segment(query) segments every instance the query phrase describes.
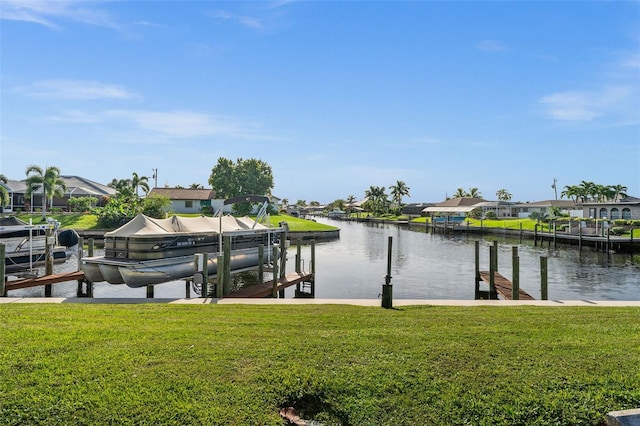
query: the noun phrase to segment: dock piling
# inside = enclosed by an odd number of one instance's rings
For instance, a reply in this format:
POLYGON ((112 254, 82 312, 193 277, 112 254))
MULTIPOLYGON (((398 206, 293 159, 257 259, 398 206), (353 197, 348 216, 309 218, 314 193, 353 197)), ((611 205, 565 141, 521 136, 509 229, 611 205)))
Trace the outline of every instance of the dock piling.
POLYGON ((548 258, 545 256, 540 256, 541 279, 541 300, 548 300, 548 258))
POLYGON ((0 257, 4 260, 0 261, 0 297, 6 297, 7 293, 6 291, 5 270, 5 263, 4 261, 6 249, 4 244, 0 242, 0 257))
POLYGON ((513 245, 512 250, 512 300, 519 300, 519 264, 518 247, 513 245))
POLYGON ((388 240, 388 245, 387 268, 387 273, 385 277, 385 283, 382 288, 382 307, 387 309, 392 308, 392 295, 391 272, 392 250, 392 241, 393 237, 389 235, 388 240))

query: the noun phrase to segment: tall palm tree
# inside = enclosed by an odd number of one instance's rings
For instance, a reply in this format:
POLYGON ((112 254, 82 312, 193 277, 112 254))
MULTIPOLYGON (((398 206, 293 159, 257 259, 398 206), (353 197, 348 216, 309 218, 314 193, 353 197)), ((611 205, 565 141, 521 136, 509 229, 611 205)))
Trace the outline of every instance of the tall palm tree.
POLYGON ((468 194, 469 197, 477 198, 481 198, 482 196, 478 189, 479 188, 470 188, 468 194))
POLYGON ((30 196, 37 189, 42 188, 43 190, 42 202, 43 212, 43 218, 46 218, 47 202, 47 196, 49 199, 49 205, 52 206, 54 196, 63 196, 66 190, 66 186, 64 182, 60 177, 60 169, 54 166, 50 166, 44 169, 36 165, 31 165, 27 167, 26 172, 27 178, 25 182, 27 186, 26 196, 30 196))
POLYGON ((505 189, 501 189, 496 192, 496 197, 497 197, 499 201, 509 201, 512 199, 512 195, 505 189))
POLYGON ((365 196, 368 198, 367 203, 373 211, 379 213, 383 213, 385 210, 387 202, 387 195, 385 192, 385 187, 374 186, 370 186, 370 188, 365 191, 365 196))
POLYGON ((351 204, 355 203, 357 199, 355 195, 349 195, 346 199, 347 204, 351 204))
MULTIPOLYGON (((10 203, 10 197, 9 193, 6 188, 2 185, 0 185, 0 207, 4 207, 6 205, 10 203)), ((0 183, 4 184, 8 184, 8 179, 2 174, 0 174, 0 183)))
POLYGON ((132 175, 131 184, 133 189, 134 189, 136 196, 139 196, 138 188, 142 188, 146 195, 148 193, 150 188, 149 189, 148 179, 150 179, 146 176, 140 176, 135 172, 133 172, 132 175))
POLYGON ((456 189, 456 190, 452 196, 454 197, 452 198, 462 198, 468 196, 468 195, 464 190, 464 189, 460 187, 456 189))
POLYGON ((402 207, 402 200, 403 196, 410 196, 409 192, 410 188, 402 181, 398 180, 395 185, 390 186, 392 200, 400 207, 402 207))
POLYGON ((595 201, 597 200, 597 192, 596 185, 592 182, 582 180, 579 186, 581 194, 580 195, 583 202, 587 201, 591 199, 595 201))
POLYGON ((582 198, 581 197, 581 189, 579 186, 575 185, 567 185, 561 193, 561 198, 565 196, 570 199, 576 204, 578 203, 578 199, 582 198))
POLYGON ((204 187, 201 184, 197 183, 193 183, 188 187, 191 189, 201 189, 204 187))
POLYGON ((629 189, 626 186, 619 184, 616 185, 612 185, 611 188, 614 192, 615 193, 614 198, 615 201, 618 201, 627 197, 629 195, 625 192, 629 189))

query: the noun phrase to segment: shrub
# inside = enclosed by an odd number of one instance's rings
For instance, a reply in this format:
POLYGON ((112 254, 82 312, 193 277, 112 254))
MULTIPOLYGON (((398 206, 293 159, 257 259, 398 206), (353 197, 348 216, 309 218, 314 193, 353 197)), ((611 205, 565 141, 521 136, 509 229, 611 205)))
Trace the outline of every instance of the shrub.
POLYGON ((612 235, 621 235, 625 233, 625 227, 615 226, 611 228, 609 232, 612 235))
POLYGON ((635 220, 631 221, 631 226, 638 227, 640 226, 640 220, 635 220))
POLYGON ((486 219, 495 220, 497 218, 496 213, 492 211, 489 211, 485 213, 485 217, 486 219))

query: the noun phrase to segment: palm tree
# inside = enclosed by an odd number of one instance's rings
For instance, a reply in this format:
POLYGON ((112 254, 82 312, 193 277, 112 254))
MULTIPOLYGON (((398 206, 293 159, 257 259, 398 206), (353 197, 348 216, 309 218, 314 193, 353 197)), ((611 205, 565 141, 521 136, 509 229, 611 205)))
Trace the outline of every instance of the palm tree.
POLYGON ((625 192, 629 189, 626 186, 619 184, 615 185, 612 185, 611 188, 614 192, 615 193, 614 198, 615 202, 620 200, 628 197, 628 194, 625 192))
POLYGON ((581 196, 581 189, 579 186, 575 185, 566 185, 564 190, 563 190, 561 194, 561 198, 565 196, 570 199, 575 203, 573 204, 577 204, 578 200, 581 196))
POLYGON ((482 196, 478 189, 479 188, 470 188, 469 193, 468 191, 468 196, 474 198, 481 198, 482 196))
POLYGON ((453 198, 462 198, 468 196, 468 195, 464 190, 463 188, 457 188, 453 195, 453 198))
POLYGON ((351 204, 355 203, 357 199, 355 195, 349 195, 346 199, 347 204, 351 204))
POLYGON ((597 194, 596 185, 592 182, 582 180, 579 186, 580 188, 580 195, 583 202, 587 201, 587 200, 591 199, 595 201, 597 200, 597 194))
POLYGON ((409 192, 410 188, 402 181, 398 180, 395 185, 390 186, 392 199, 401 209, 402 205, 402 196, 410 196, 409 192))
POLYGON ((43 191, 42 201, 43 211, 43 219, 46 218, 47 201, 47 197, 49 197, 49 205, 52 206, 54 196, 62 197, 66 188, 64 181, 60 177, 60 169, 54 166, 50 166, 43 170, 42 168, 36 165, 31 165, 27 167, 26 172, 27 178, 25 182, 27 186, 26 196, 29 196, 36 190, 42 187, 43 191))
MULTIPOLYGON (((2 185, 0 185, 0 207, 4 207, 6 205, 10 203, 10 197, 9 193, 6 188, 2 185)), ((2 174, 0 174, 0 183, 4 184, 8 184, 8 179, 2 174)))
POLYGON ((149 178, 145 176, 140 176, 135 172, 133 172, 131 181, 131 185, 135 192, 136 196, 139 196, 138 188, 142 188, 146 195, 149 191, 149 187, 148 180, 149 178))
POLYGON ((191 189, 201 189, 204 187, 201 184, 197 183, 193 183, 188 187, 191 189))
POLYGON ((509 201, 512 199, 512 195, 505 189, 501 189, 496 192, 496 197, 497 197, 499 201, 509 201))
POLYGON ((365 192, 365 196, 368 198, 367 203, 372 211, 378 213, 383 213, 385 210, 387 202, 387 195, 385 192, 385 187, 371 186, 365 192))

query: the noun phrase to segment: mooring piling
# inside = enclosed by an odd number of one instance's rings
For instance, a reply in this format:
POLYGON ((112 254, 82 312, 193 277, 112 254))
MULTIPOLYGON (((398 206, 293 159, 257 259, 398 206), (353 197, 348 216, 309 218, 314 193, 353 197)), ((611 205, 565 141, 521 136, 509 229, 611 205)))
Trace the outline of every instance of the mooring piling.
POLYGON ((513 245, 512 250, 512 300, 519 300, 519 294, 520 290, 519 281, 519 264, 518 247, 513 245))
POLYGON ((392 301, 393 297, 392 293, 391 274, 392 250, 392 241, 393 237, 389 235, 388 240, 388 245, 387 268, 387 273, 385 276, 385 283, 382 288, 382 308, 392 308, 392 301))
POLYGON ((546 256, 540 256, 541 282, 541 300, 548 300, 548 261, 546 256))
POLYGON ((5 256, 6 249, 4 243, 0 243, 0 258, 2 258, 2 261, 0 261, 0 297, 6 297, 7 293, 6 291, 5 264, 4 260, 5 256))

